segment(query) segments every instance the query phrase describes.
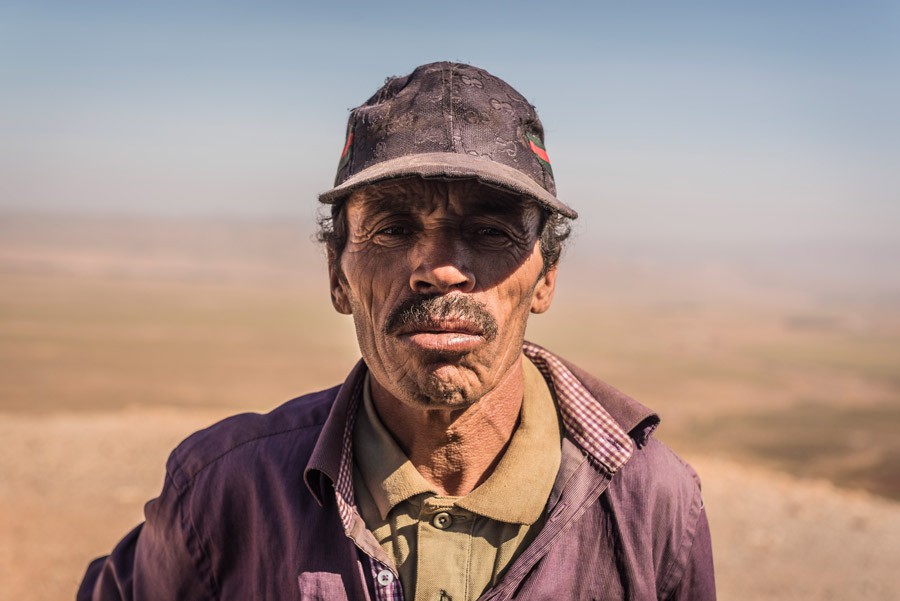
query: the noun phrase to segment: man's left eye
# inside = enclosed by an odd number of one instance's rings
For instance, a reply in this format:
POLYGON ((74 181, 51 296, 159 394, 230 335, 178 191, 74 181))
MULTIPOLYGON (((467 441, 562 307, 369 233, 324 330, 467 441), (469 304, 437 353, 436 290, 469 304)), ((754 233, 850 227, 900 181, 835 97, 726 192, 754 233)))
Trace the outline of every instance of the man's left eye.
POLYGON ((394 236, 401 236, 409 234, 409 228, 403 226, 397 225, 387 226, 380 229, 377 233, 381 235, 394 236))
POLYGON ((477 229, 477 234, 483 236, 506 236, 505 232, 497 228, 489 227, 485 226, 477 229))

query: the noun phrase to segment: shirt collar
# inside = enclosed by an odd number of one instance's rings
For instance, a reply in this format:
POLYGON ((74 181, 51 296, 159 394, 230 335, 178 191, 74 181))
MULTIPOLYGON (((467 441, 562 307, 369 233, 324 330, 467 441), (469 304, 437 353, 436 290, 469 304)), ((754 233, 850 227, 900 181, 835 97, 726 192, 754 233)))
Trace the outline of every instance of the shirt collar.
MULTIPOLYGON (((589 378, 592 386, 604 386, 603 399, 616 403, 618 412, 629 416, 628 428, 648 425, 640 431, 642 438, 648 437, 659 421, 653 413, 621 393, 566 364, 559 358, 536 344, 524 342, 523 351, 541 372, 555 394, 559 411, 566 432, 598 466, 613 475, 629 460, 634 450, 634 443, 624 429, 581 382, 589 378)), ((363 361, 359 361, 337 393, 334 404, 324 425, 306 468, 304 475, 307 486, 320 504, 326 503, 328 483, 322 477, 327 477, 333 487, 340 517, 347 533, 353 528, 353 516, 356 512, 352 484, 352 433, 367 367, 363 361)))
POLYGON ((523 346, 523 351, 536 365, 555 391, 558 401, 558 406, 566 431, 593 460, 611 474, 617 472, 631 457, 634 451, 634 442, 623 428, 560 359, 542 347, 526 341, 523 346))
POLYGON ((525 358, 523 362, 525 389, 519 424, 506 450, 489 478, 482 484, 457 502, 458 506, 491 519, 516 524, 531 525, 542 515, 559 469, 561 456, 559 419, 551 392, 541 373, 531 361, 525 358))
MULTIPOLYGON (((523 362, 525 392, 517 427, 503 455, 489 478, 466 496, 452 499, 452 503, 461 508, 494 520, 525 525, 533 524, 543 512, 560 464, 560 428, 551 392, 538 369, 526 358, 523 362)), ((422 477, 398 445, 378 415, 369 392, 367 376, 363 389, 363 397, 353 434, 355 461, 382 519, 386 519, 390 510, 399 503, 423 493, 437 494, 433 486, 422 477)))
POLYGON ((436 494, 435 490, 419 473, 382 422, 372 401, 370 390, 370 375, 366 373, 365 382, 362 389, 362 402, 358 410, 358 414, 353 434, 354 458, 364 482, 369 490, 383 520, 395 505, 419 494, 426 493, 436 494))
POLYGON ((361 359, 354 367, 336 394, 334 402, 317 440, 304 473, 304 479, 308 488, 320 505, 324 505, 329 497, 327 493, 329 488, 333 488, 340 517, 346 531, 350 532, 353 523, 354 503, 352 484, 352 431, 362 387, 367 368, 361 359))

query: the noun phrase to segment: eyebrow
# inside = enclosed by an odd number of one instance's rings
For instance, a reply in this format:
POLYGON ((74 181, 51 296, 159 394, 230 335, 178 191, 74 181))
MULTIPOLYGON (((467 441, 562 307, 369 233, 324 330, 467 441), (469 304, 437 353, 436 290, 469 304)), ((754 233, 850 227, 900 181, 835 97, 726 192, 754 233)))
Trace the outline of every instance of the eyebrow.
POLYGON ((399 195, 386 193, 370 196, 364 199, 363 205, 370 214, 374 214, 403 211, 411 212, 416 205, 416 200, 414 196, 407 194, 399 195))

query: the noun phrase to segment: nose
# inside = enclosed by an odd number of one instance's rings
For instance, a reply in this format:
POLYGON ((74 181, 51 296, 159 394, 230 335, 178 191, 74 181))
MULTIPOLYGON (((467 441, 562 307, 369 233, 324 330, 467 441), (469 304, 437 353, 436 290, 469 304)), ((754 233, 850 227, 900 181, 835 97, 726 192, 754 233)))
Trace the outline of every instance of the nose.
POLYGON ((470 254, 465 243, 459 237, 448 234, 442 235, 433 232, 429 235, 422 236, 412 251, 413 269, 410 278, 410 285, 413 291, 420 294, 444 294, 454 291, 469 292, 474 289, 476 282, 475 275, 470 266, 470 254))

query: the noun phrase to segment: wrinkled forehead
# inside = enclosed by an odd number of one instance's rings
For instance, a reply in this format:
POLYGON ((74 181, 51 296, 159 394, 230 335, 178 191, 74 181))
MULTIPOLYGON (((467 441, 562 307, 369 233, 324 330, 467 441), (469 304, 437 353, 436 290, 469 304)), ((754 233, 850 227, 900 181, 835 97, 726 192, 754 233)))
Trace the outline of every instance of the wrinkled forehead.
POLYGON ((356 191, 347 200, 348 206, 368 214, 387 213, 429 214, 437 211, 463 215, 486 214, 508 218, 517 221, 532 213, 536 216, 542 212, 540 206, 530 198, 508 192, 502 189, 484 184, 474 179, 447 179, 411 177, 377 183, 356 191))

